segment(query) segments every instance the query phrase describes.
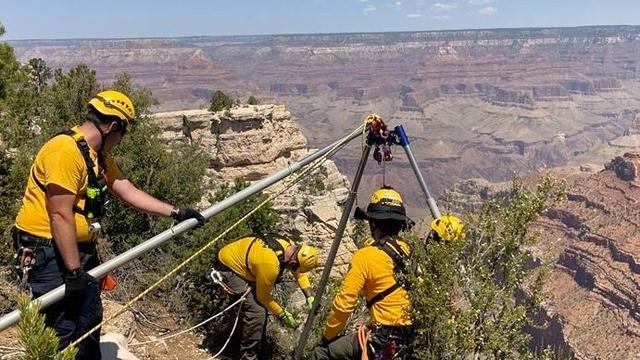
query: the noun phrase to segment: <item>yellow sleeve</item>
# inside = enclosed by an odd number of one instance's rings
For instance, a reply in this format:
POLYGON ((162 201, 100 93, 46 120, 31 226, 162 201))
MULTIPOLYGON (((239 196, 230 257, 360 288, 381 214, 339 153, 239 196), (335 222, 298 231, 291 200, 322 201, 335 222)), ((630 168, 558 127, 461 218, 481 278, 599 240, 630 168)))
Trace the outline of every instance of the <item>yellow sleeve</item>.
POLYGON ((324 332, 324 338, 328 340, 332 340, 341 333, 345 326, 349 317, 356 306, 359 295, 364 287, 366 271, 366 260, 361 252, 356 252, 353 257, 349 270, 345 277, 341 288, 334 299, 332 306, 331 312, 327 321, 324 332))
POLYGON ((86 166, 84 160, 78 150, 74 140, 68 137, 64 137, 60 136, 55 138, 51 143, 47 144, 49 148, 44 155, 41 162, 43 167, 44 178, 43 182, 45 186, 52 184, 58 185, 74 194, 78 194, 84 183, 86 176, 86 166))
POLYGON ((110 188, 115 180, 124 178, 119 168, 115 162, 113 157, 109 153, 104 159, 106 169, 106 176, 108 185, 110 188))
POLYGON ((294 272, 292 274, 296 280, 298 284, 300 289, 310 288, 311 286, 309 279, 306 273, 302 273, 294 272))
POLYGON ((256 280, 256 297, 259 303, 263 305, 268 311, 277 316, 281 315, 284 311, 280 305, 274 300, 271 294, 279 272, 279 264, 268 262, 261 262, 254 265, 253 270, 256 280))

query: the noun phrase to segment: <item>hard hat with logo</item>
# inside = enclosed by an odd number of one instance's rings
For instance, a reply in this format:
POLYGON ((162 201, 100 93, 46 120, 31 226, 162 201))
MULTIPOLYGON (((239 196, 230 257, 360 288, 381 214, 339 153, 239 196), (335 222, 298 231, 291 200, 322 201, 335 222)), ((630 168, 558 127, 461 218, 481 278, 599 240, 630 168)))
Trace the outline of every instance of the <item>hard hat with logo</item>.
POLYGON ((365 220, 371 219, 386 220, 395 220, 407 222, 409 224, 413 222, 406 216, 406 211, 400 194, 390 186, 385 186, 374 192, 371 198, 366 210, 359 207, 356 208, 354 215, 354 219, 365 220))
POLYGON ((465 239, 466 235, 464 227, 464 223, 457 217, 453 215, 444 215, 439 218, 432 221, 431 226, 433 238, 437 241, 443 240, 449 242, 456 242, 461 241, 465 239))
POLYGON ((135 110, 132 101, 125 95, 119 91, 111 90, 107 90, 101 92, 96 95, 89 101, 89 105, 102 115, 117 117, 121 122, 122 128, 128 133, 131 129, 135 115, 135 110))

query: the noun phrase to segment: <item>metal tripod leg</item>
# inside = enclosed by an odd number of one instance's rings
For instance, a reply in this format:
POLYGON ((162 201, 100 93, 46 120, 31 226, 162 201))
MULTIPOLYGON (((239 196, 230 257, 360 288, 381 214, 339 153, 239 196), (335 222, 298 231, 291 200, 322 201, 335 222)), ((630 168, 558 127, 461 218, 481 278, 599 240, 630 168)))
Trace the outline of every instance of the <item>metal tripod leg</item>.
POLYGON ((339 245, 341 241, 354 204, 356 199, 358 189, 372 146, 367 144, 364 149, 348 196, 344 206, 340 221, 333 240, 323 271, 320 282, 315 294, 315 300, 309 314, 303 330, 300 336, 298 344, 295 350, 294 359, 300 360, 309 335, 313 327, 315 318, 318 312, 322 297, 330 275, 331 270, 333 266, 339 245))
POLYGON ((400 141, 400 145, 404 148, 412 168, 416 176, 420 186, 426 196, 427 204, 432 215, 435 220, 441 217, 441 214, 436 203, 435 198, 431 194, 428 188, 425 180, 421 173, 417 162, 409 143, 409 140, 401 124, 393 129, 398 136, 400 141))

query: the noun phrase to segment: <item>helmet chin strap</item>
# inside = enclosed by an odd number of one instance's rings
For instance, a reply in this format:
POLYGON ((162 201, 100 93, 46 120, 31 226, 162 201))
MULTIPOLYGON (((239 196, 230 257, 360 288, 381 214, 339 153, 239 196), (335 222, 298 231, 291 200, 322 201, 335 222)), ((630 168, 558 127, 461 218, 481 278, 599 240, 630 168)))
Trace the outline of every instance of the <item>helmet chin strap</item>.
MULTIPOLYGON (((291 256, 288 257, 290 258, 286 258, 285 256, 284 260, 285 264, 289 265, 295 257, 296 260, 297 258, 297 254, 298 250, 296 247, 292 252, 291 256)), ((286 255, 286 252, 285 253, 286 255)))
POLYGON ((95 128, 97 129, 101 136, 101 142, 99 150, 98 148, 98 153, 102 153, 107 137, 113 132, 111 131, 105 133, 100 127, 97 123, 98 122, 91 120, 93 121, 91 121, 95 128))

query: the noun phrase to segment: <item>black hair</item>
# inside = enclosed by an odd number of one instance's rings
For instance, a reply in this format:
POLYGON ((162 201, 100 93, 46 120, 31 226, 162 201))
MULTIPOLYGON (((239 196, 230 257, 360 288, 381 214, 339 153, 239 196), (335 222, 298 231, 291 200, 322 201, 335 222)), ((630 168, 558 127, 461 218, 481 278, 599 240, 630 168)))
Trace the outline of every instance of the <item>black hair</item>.
POLYGON ((87 115, 87 119, 93 122, 107 125, 115 122, 120 128, 124 126, 124 122, 117 116, 111 115, 107 115, 103 114, 96 110, 93 106, 89 106, 87 115))
POLYGON ((371 219, 371 221, 375 222, 376 226, 383 232, 385 236, 395 236, 407 227, 407 222, 405 221, 393 219, 371 219))

